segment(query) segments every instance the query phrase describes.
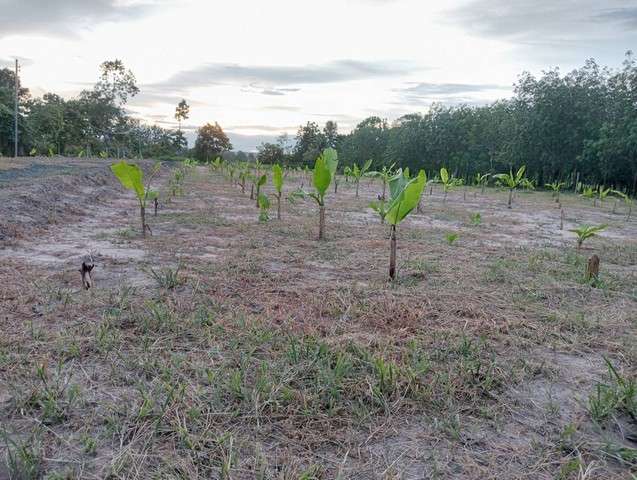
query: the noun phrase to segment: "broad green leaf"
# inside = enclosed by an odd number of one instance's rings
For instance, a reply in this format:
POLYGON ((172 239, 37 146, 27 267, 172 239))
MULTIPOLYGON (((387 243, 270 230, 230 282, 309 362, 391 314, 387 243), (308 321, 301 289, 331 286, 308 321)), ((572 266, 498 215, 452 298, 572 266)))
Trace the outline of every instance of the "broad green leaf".
POLYGON ((371 208, 382 217, 384 218, 386 213, 385 204, 385 202, 381 201, 372 201, 369 205, 370 209, 371 208))
POLYGON ((516 174, 516 180, 519 182, 522 178, 524 174, 526 166, 524 165, 520 167, 516 174))
POLYGON ((408 182, 408 178, 406 178, 401 168, 399 168, 394 176, 389 179, 390 201, 393 201, 402 191, 408 182))
POLYGON ((257 185, 260 186, 266 185, 265 184, 267 180, 267 177, 264 173, 258 180, 257 185))
POLYGON ((371 165, 373 160, 371 159, 370 159, 366 161, 361 170, 363 174, 364 173, 371 167, 371 165))
POLYGON ((323 155, 322 155, 317 158, 315 163, 313 176, 313 180, 314 186, 319 194, 320 198, 324 196, 330 184, 332 176, 323 155))
POLYGON ((335 176, 338 164, 338 155, 336 150, 332 148, 328 148, 323 151, 321 155, 324 159, 326 165, 330 173, 330 178, 333 178, 335 176))
POLYGON ((275 188, 278 193, 281 193, 283 185, 283 172, 281 167, 279 164, 275 164, 272 168, 273 176, 272 180, 275 188))
POLYGON ((270 203, 269 199, 266 194, 260 193, 258 197, 258 202, 260 210, 261 209, 266 210, 270 208, 270 203))
POLYGON ((123 160, 118 163, 111 165, 111 169, 124 188, 134 191, 141 203, 144 198, 143 173, 141 169, 136 164, 128 164, 123 160))
POLYGON ((444 167, 440 169, 440 176, 442 183, 447 184, 449 180, 449 174, 446 168, 444 168, 444 167))
POLYGON ((393 198, 387 210, 385 218, 390 225, 398 225, 419 203, 426 181, 425 171, 421 170, 416 178, 409 180, 397 197, 393 198))

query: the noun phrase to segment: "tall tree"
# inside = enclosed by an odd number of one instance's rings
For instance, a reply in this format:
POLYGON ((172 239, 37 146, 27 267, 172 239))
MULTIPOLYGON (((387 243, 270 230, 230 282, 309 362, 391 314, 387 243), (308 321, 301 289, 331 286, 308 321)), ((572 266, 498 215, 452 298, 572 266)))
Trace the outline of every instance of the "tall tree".
POLYGON ((178 121, 179 127, 178 129, 181 133, 181 122, 189 118, 190 107, 187 103, 185 99, 182 99, 179 103, 176 108, 174 117, 178 121))
POLYGON ((296 137, 296 142, 293 153, 293 161, 298 165, 312 165, 325 146, 325 138, 318 125, 314 122, 307 122, 306 125, 299 127, 296 137))
MULTIPOLYGON (((14 132, 13 119, 14 114, 15 86, 15 74, 13 70, 3 67, 0 71, 0 153, 8 154, 13 151, 14 132)), ((25 150, 23 146, 28 139, 26 128, 25 116, 28 113, 24 107, 30 98, 30 94, 28 88, 23 88, 18 78, 18 97, 21 108, 19 110, 19 150, 25 150)))
POLYGON ((284 155, 284 151, 278 144, 274 144, 265 142, 258 147, 258 155, 257 157, 261 163, 268 164, 272 164, 281 163, 283 159, 284 155))
POLYGON ((338 127, 336 121, 328 120, 324 127, 323 132, 325 139, 326 146, 332 148, 336 148, 338 139, 338 127))
POLYGON ((200 160, 207 162, 227 151, 233 148, 231 143, 219 124, 216 121, 214 125, 208 123, 198 129, 196 142, 194 148, 196 157, 200 160))

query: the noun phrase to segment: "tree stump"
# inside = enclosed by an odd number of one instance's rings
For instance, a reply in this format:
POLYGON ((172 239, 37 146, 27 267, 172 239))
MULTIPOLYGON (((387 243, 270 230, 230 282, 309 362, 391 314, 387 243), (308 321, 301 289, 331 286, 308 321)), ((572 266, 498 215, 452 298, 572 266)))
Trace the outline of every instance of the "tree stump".
POLYGON ((594 253, 588 260, 587 264, 586 275, 586 279, 590 281, 591 280, 597 280, 599 276, 600 258, 594 253))

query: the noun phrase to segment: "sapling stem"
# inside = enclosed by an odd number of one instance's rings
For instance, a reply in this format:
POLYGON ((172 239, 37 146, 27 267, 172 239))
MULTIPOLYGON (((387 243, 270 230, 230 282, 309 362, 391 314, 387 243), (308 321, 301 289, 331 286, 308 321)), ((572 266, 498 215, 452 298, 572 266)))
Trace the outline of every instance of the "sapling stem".
POLYGON ((325 216, 325 206, 321 204, 320 206, 319 204, 319 229, 318 240, 323 240, 324 238, 325 216))
POLYGON ((397 243, 396 238, 396 225, 391 225, 390 242, 390 254, 389 273, 390 279, 394 281, 396 274, 396 252, 397 248, 396 243, 397 243))

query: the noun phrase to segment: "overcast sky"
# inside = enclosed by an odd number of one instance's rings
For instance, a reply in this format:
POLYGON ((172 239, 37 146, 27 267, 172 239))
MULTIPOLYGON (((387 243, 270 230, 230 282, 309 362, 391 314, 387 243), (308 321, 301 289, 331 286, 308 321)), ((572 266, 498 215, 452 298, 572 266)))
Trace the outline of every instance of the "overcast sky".
POLYGON ((619 67, 627 49, 637 50, 637 0, 457 0, 439 1, 415 0, 214 0, 0 0, 0 66, 7 66, 15 55, 23 60, 22 81, 37 96, 49 90, 69 98, 96 81, 100 62, 119 57, 135 74, 142 92, 129 103, 129 110, 146 121, 172 127, 175 105, 184 97, 192 107, 185 127, 193 129, 204 123, 218 121, 238 148, 252 149, 261 141, 285 132, 293 134, 300 124, 310 120, 322 124, 329 119, 336 120, 344 133, 371 114, 392 120, 406 113, 427 111, 432 102, 476 104, 510 96, 515 79, 524 69, 536 73, 556 65, 565 73, 592 57, 605 66, 619 67))

